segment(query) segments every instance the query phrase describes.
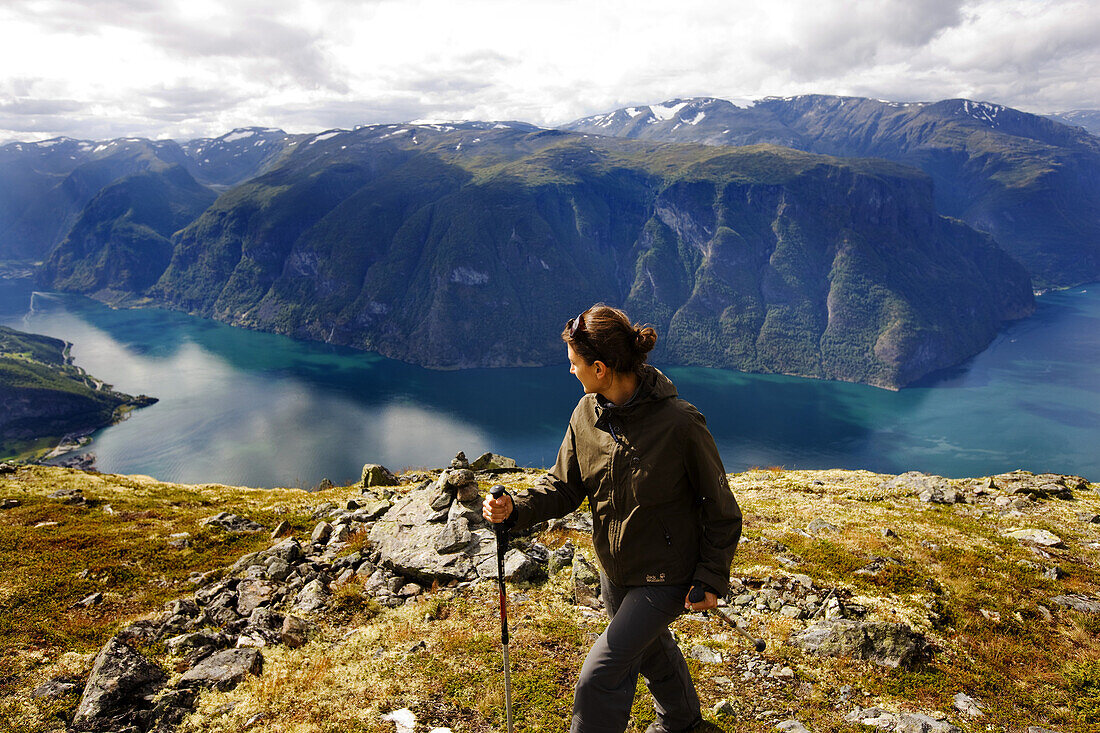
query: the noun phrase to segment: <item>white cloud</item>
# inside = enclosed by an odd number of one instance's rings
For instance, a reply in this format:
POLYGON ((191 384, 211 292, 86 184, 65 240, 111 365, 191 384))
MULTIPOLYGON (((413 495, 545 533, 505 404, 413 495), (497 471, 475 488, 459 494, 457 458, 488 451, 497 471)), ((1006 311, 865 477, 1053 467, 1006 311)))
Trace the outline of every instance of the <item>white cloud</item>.
POLYGON ((239 0, 231 4, 206 0, 16 0, 0 8, 0 137, 100 137, 129 134, 183 137, 218 134, 236 126, 258 124, 302 131, 429 117, 527 120, 550 125, 616 107, 696 95, 742 98, 815 92, 913 100, 964 96, 995 101, 1033 111, 1100 106, 1100 6, 1079 0, 775 0, 771 3, 637 0, 630 2, 447 0, 239 0))

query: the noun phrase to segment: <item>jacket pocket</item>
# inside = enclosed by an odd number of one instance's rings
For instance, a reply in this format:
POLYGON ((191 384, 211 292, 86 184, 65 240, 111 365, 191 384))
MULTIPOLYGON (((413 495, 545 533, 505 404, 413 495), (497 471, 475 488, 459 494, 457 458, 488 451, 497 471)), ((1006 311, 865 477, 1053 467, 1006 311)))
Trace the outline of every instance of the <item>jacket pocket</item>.
POLYGON ((688 498, 685 489, 687 485, 686 476, 681 465, 677 462, 668 461, 652 462, 639 461, 636 465, 632 465, 631 480, 635 500, 640 507, 655 506, 675 501, 684 501, 688 498))

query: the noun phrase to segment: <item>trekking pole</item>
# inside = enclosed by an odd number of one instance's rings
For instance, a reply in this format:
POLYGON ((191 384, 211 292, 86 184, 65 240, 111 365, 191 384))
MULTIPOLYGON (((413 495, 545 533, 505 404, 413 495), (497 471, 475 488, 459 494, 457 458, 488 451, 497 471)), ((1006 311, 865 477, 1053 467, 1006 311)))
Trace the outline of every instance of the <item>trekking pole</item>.
MULTIPOLYGON (((507 598, 504 575, 504 558, 507 551, 508 537, 508 530, 500 523, 496 523, 494 527, 496 538, 500 612, 502 633, 501 633, 505 682, 506 722, 507 733, 513 733, 510 676, 509 641, 507 614, 507 598)), ((505 487, 501 485, 495 485, 489 490, 493 499, 499 499, 505 492, 505 487)))
MULTIPOLYGON (((715 609, 714 615, 718 616, 727 624, 752 644, 757 652, 763 652, 766 647, 766 642, 760 638, 755 638, 750 635, 733 621, 728 615, 719 609, 715 609)), ((705 597, 705 592, 700 586, 692 586, 689 592, 688 599, 690 603, 697 603, 703 601, 705 597)), ((706 616, 711 616, 705 609, 702 613, 706 616)))

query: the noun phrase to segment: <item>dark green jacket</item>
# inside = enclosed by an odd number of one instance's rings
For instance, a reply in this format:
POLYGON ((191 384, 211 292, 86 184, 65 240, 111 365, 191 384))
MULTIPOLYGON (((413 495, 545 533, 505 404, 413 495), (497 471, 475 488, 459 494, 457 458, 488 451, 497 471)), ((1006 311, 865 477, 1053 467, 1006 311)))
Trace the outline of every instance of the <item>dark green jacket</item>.
POLYGON ((678 398, 673 383, 654 367, 645 366, 638 392, 625 406, 610 406, 588 393, 575 407, 554 468, 530 489, 514 498, 516 526, 521 529, 574 511, 586 497, 592 510, 594 545, 603 570, 614 584, 625 586, 705 583, 724 595, 728 588, 730 567, 741 532, 742 514, 730 489, 718 451, 702 415, 692 405, 678 398))

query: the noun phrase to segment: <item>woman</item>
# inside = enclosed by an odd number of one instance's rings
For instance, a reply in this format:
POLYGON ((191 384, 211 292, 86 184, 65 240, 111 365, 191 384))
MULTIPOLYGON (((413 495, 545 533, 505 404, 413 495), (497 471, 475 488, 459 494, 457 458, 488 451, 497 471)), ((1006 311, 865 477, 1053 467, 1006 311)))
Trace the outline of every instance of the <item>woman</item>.
POLYGON ((576 687, 571 733, 622 733, 627 727, 638 675, 642 674, 655 700, 657 718, 648 733, 692 730, 701 722, 700 705, 683 656, 667 627, 682 611, 712 609, 728 588, 730 565, 740 536, 742 518, 705 419, 692 405, 680 399, 670 379, 644 361, 658 339, 654 328, 633 326, 622 311, 600 304, 569 320, 562 334, 573 373, 586 391, 572 414, 554 469, 521 495, 486 499, 482 511, 487 520, 521 529, 572 512, 588 497, 593 519, 593 541, 601 569, 602 596, 611 622, 586 656, 576 687), (693 604, 688 597, 693 584, 707 591, 703 600, 693 604))

